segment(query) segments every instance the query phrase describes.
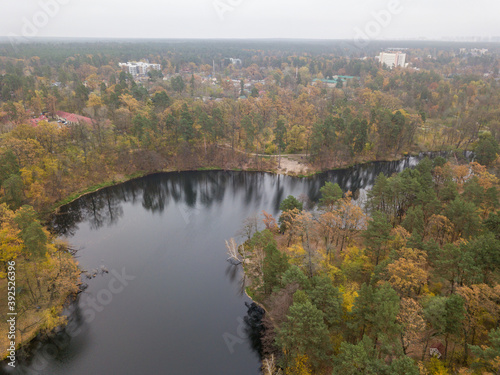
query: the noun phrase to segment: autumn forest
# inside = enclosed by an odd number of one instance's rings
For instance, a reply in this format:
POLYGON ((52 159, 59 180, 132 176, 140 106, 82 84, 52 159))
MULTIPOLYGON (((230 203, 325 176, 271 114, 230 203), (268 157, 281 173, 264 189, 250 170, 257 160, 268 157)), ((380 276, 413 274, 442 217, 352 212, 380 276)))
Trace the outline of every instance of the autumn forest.
POLYGON ((246 220, 239 243, 227 243, 231 256, 242 264, 249 281, 247 294, 267 311, 262 322, 262 370, 264 374, 491 374, 500 372, 500 188, 498 159, 500 135, 500 47, 492 43, 484 54, 465 43, 411 42, 404 45, 409 66, 392 68, 374 59, 382 50, 401 46, 373 43, 364 50, 338 42, 264 41, 202 41, 82 42, 52 42, 9 45, 0 43, 0 292, 6 294, 8 261, 17 260, 20 310, 26 317, 20 327, 24 344, 41 332, 48 334, 66 320, 60 313, 68 297, 78 293, 80 271, 70 245, 57 238, 47 225, 48 214, 85 193, 151 173, 196 170, 266 171, 304 178, 320 172, 373 161, 396 160, 420 152, 441 151, 441 156, 423 159, 416 167, 391 176, 379 175, 365 202, 354 201, 351 193, 328 181, 322 188, 319 202, 291 196, 282 201, 277 218, 266 212, 246 220), (149 66, 144 72, 135 66, 149 66))

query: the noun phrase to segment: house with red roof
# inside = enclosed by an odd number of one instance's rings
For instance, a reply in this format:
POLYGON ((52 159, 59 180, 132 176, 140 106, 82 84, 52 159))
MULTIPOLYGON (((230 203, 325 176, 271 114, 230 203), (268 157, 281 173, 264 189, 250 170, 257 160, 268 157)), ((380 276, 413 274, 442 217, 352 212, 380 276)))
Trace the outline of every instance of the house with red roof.
POLYGON ((431 357, 435 356, 433 357, 441 358, 442 356, 445 352, 445 347, 441 342, 437 341, 430 345, 429 353, 431 357))
POLYGON ((40 121, 49 121, 47 117, 44 115, 39 116, 41 117, 35 118, 30 119, 30 122, 33 127, 36 127, 40 121))
POLYGON ((66 123, 71 124, 86 123, 90 125, 93 122, 91 118, 75 114, 65 112, 61 111, 57 111, 54 116, 59 120, 66 123))

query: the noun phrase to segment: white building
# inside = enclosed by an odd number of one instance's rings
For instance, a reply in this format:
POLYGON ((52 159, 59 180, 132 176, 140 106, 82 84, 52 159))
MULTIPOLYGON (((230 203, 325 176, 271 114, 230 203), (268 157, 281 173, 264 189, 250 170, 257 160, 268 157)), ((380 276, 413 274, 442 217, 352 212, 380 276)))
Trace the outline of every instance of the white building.
POLYGON ((376 58, 381 62, 379 63, 387 65, 391 69, 396 66, 405 67, 407 66, 406 61, 406 55, 405 53, 397 52, 381 52, 379 56, 376 58))
POLYGON ((483 49, 473 48, 475 49, 471 49, 471 54, 474 56, 482 56, 487 54, 488 53, 488 49, 481 48, 483 49))
POLYGON ((126 69, 132 76, 142 75, 146 75, 149 70, 161 70, 161 65, 159 64, 152 64, 144 62, 129 62, 125 63, 119 63, 119 65, 122 69, 126 69))

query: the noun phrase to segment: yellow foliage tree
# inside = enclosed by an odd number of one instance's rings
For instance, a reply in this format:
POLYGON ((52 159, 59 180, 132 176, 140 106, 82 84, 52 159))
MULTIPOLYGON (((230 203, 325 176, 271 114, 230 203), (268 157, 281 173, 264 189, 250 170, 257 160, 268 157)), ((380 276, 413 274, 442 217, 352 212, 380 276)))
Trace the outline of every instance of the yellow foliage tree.
POLYGON ((420 293, 422 287, 426 284, 428 276, 428 271, 426 270, 427 260, 426 254, 421 250, 409 248, 404 248, 399 251, 399 258, 395 261, 387 266, 389 277, 389 282, 395 290, 399 292, 401 296, 412 296, 420 293))
POLYGON ((308 363, 308 359, 307 355, 300 355, 293 359, 293 360, 291 365, 286 368, 285 374, 290 375, 312 375, 313 373, 312 369, 308 363))

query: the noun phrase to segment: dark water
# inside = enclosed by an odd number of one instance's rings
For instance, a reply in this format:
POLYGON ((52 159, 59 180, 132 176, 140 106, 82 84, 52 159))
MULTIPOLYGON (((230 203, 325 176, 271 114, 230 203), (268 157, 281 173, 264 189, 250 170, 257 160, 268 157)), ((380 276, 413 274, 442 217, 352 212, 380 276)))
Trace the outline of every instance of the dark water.
POLYGON ((190 172, 159 174, 135 180, 88 195, 62 208, 52 223, 54 230, 79 250, 77 256, 82 268, 98 275, 89 280, 83 277, 88 286, 69 310, 69 326, 54 339, 37 343, 31 363, 20 363, 17 373, 52 375, 102 375, 197 374, 212 375, 259 374, 259 355, 249 339, 245 319, 249 298, 242 294, 240 268, 228 265, 224 240, 234 237, 246 217, 265 210, 277 216, 279 203, 290 194, 297 196, 304 194, 314 201, 318 199, 319 189, 326 181, 338 182, 343 189, 357 191, 356 196, 363 196, 380 172, 389 175, 415 165, 418 158, 409 158, 396 162, 380 162, 322 174, 310 180, 253 172, 190 172))

